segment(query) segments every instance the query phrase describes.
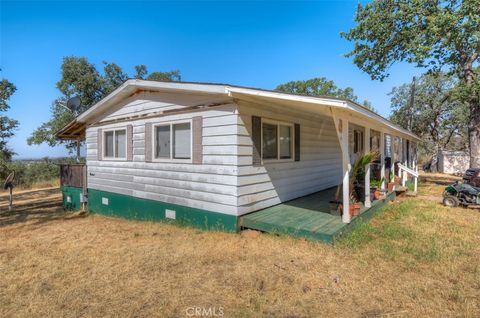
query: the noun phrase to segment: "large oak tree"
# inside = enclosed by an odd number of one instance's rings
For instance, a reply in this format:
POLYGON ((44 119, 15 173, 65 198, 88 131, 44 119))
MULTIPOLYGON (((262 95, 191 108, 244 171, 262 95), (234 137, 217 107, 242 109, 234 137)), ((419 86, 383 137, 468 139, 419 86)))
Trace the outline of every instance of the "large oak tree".
POLYGON ((414 64, 431 72, 446 71, 458 77, 458 87, 459 97, 468 106, 470 113, 470 120, 468 130, 469 134, 470 156, 471 166, 480 168, 480 85, 478 68, 480 49, 480 0, 377 0, 364 6, 359 5, 355 16, 356 26, 341 36, 355 43, 354 49, 347 56, 352 57, 355 64, 362 70, 366 72, 374 79, 383 80, 388 74, 389 67, 395 62, 404 61, 414 64))
POLYGON ((468 119, 468 110, 463 102, 459 100, 456 91, 457 80, 453 77, 443 73, 437 74, 425 74, 416 80, 414 86, 410 83, 393 88, 390 94, 392 113, 390 120, 418 135, 423 140, 420 144, 421 155, 427 155, 429 161, 432 157, 432 168, 436 169, 437 155, 440 150, 466 150, 468 141, 468 133, 467 129, 468 119))

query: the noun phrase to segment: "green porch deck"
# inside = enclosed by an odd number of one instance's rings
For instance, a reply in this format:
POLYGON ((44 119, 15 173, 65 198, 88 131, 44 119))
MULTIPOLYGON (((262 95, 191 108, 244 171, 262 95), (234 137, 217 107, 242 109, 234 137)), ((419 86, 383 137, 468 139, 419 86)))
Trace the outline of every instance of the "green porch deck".
POLYGON ((272 233, 285 234, 333 243, 343 235, 349 232, 359 224, 368 220, 389 201, 395 199, 395 193, 389 193, 385 199, 373 201, 370 208, 363 207, 359 216, 355 216, 348 225, 343 223, 340 216, 330 214, 330 207, 329 203, 335 196, 336 187, 325 190, 280 204, 258 211, 250 213, 240 217, 239 223, 241 227, 251 229, 272 233))

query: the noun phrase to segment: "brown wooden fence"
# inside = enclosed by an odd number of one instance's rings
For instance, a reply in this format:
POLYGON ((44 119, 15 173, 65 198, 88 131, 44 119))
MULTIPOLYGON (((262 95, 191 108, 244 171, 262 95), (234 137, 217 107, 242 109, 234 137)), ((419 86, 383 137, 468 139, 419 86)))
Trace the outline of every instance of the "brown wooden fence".
POLYGON ((86 164, 60 164, 60 182, 61 186, 67 186, 71 187, 84 188, 86 181, 86 164))

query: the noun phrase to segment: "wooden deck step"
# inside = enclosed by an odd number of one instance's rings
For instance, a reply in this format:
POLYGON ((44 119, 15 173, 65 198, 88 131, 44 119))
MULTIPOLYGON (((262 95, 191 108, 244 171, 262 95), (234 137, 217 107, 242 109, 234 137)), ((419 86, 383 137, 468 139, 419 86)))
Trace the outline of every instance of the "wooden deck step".
POLYGON ((397 194, 408 192, 408 188, 400 185, 396 185, 395 188, 395 192, 396 190, 397 194))

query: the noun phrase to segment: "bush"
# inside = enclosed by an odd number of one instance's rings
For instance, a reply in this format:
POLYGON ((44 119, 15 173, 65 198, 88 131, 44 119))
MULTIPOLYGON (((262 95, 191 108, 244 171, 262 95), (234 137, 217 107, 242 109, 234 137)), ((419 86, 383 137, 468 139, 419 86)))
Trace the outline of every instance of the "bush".
POLYGON ((65 158, 53 159, 45 158, 40 160, 35 160, 23 161, 19 160, 0 163, 0 177, 2 181, 6 178, 11 171, 15 171, 15 186, 22 187, 29 187, 37 183, 45 182, 49 182, 53 180, 59 179, 59 163, 74 163, 76 160, 69 158, 65 158))

